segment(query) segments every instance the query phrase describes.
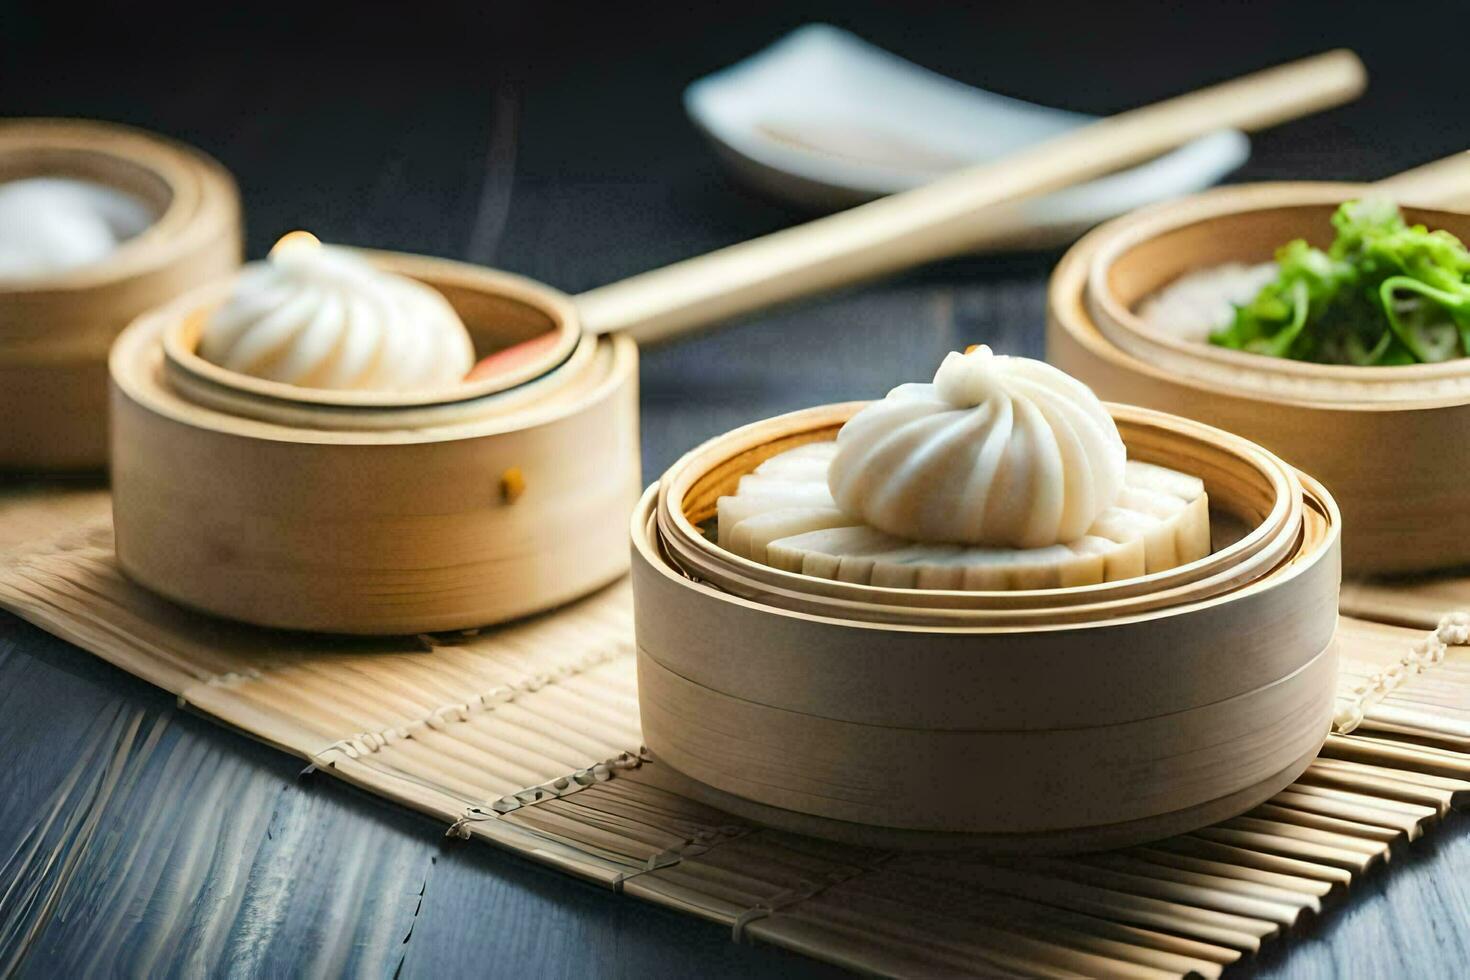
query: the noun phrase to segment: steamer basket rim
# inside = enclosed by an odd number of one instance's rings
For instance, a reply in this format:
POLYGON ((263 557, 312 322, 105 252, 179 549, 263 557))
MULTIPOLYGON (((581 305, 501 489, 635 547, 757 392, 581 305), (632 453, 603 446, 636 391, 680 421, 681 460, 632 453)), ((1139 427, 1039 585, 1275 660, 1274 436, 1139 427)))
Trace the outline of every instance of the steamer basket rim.
MULTIPOLYGON (((1237 209, 1222 207, 1227 202, 1259 192, 1296 193, 1299 204, 1321 204, 1343 199, 1342 194, 1361 193, 1371 186, 1364 184, 1304 181, 1233 185, 1215 188, 1195 195, 1155 204, 1100 225, 1079 239, 1059 260, 1047 282, 1047 318, 1097 357, 1158 382, 1196 389, 1206 393, 1271 406, 1282 406, 1305 411, 1370 414, 1390 412, 1451 410, 1470 405, 1470 396, 1448 396, 1419 400, 1352 401, 1344 399, 1311 399, 1227 385, 1202 378, 1172 372, 1117 347, 1103 336, 1086 311, 1086 299, 1093 263, 1099 251, 1121 230, 1174 210, 1204 203, 1221 205, 1210 216, 1265 210, 1283 205, 1284 201, 1237 209)), ((1288 374, 1274 369, 1270 357, 1260 356, 1261 363, 1252 365, 1263 374, 1288 374)), ((1207 219, 1205 215, 1169 227, 1182 227, 1207 219)), ((1392 371, 1400 368, 1369 368, 1365 371, 1392 371)), ((1420 212, 1437 209, 1413 207, 1420 212)))
POLYGON ((185 255, 215 238, 217 233, 229 234, 236 225, 240 209, 238 187, 232 175, 218 160, 192 145, 136 127, 110 122, 82 119, 28 117, 0 120, 0 154, 61 151, 115 159, 151 174, 170 189, 170 201, 148 227, 96 263, 47 275, 0 281, 0 302, 8 297, 73 296, 116 287, 123 282, 162 271, 185 255), (200 227, 206 217, 209 225, 200 227))
POLYGON ((1338 553, 1341 539, 1341 516, 1335 501, 1321 484, 1307 475, 1298 473, 1298 477, 1327 512, 1327 530, 1313 552, 1237 589, 1200 600, 1100 621, 1046 625, 964 627, 880 623, 849 620, 775 607, 740 597, 702 582, 693 580, 668 565, 652 540, 657 537, 656 527, 651 534, 649 521, 658 502, 661 480, 649 485, 634 512, 629 525, 633 549, 650 569, 680 586, 696 590, 716 600, 820 625, 874 632, 894 632, 948 635, 991 635, 1043 632, 1088 634, 1099 629, 1178 617, 1253 595, 1301 576, 1338 553))
MULTIPOLYGON (((732 443, 729 453, 747 452, 755 447, 738 448, 758 438, 766 439, 765 429, 783 429, 775 438, 840 424, 871 401, 852 401, 810 407, 756 421, 704 441, 675 462, 661 480, 658 522, 671 521, 690 549, 709 553, 711 563, 731 565, 735 573, 773 579, 773 589, 785 582, 798 591, 807 579, 798 573, 768 569, 707 542, 688 519, 681 504, 677 506, 667 497, 672 491, 668 475, 678 473, 686 491, 699 477, 683 478, 699 459, 732 443)), ((1198 421, 1140 407, 1104 402, 1111 415, 1127 424, 1165 424, 1198 440, 1233 449, 1236 454, 1254 463, 1275 486, 1277 497, 1264 520, 1226 548, 1178 568, 1148 574, 1129 580, 1137 586, 1150 580, 1163 583, 1187 570, 1218 564, 1225 553, 1249 559, 1268 544, 1295 512, 1300 513, 1301 487, 1293 484, 1297 471, 1268 451, 1248 440, 1198 421)), ((1122 581, 1056 589, 1024 590, 1033 601, 1054 595, 1073 597, 1097 597, 1118 589, 1122 581)), ((908 594, 911 590, 854 584, 849 588, 880 606, 893 592, 908 594)), ((1002 598, 1016 593, 976 593, 935 590, 936 595, 1002 598)), ((1229 565, 1204 577, 1211 578, 1226 575, 1229 565)), ((854 595, 848 601, 863 601, 854 595)))
POLYGON ((211 304, 241 273, 193 288, 166 307, 175 324, 161 333, 166 361, 202 382, 267 402, 344 412, 428 409, 452 406, 503 395, 551 376, 571 359, 585 333, 571 298, 530 278, 460 261, 396 251, 335 245, 394 272, 422 283, 428 278, 453 281, 456 288, 485 292, 522 304, 547 317, 559 343, 537 361, 507 377, 477 382, 466 382, 425 393, 386 393, 310 388, 243 375, 208 362, 179 340, 191 314, 211 304))
POLYGON ((608 349, 604 376, 570 402, 546 407, 527 405, 500 416, 418 429, 349 430, 307 429, 236 416, 194 404, 169 389, 163 380, 147 381, 133 376, 163 370, 161 345, 151 342, 171 321, 185 296, 141 316, 122 331, 109 353, 108 366, 113 396, 125 398, 139 409, 181 425, 208 430, 229 437, 286 443, 370 447, 427 445, 531 431, 591 409, 618 391, 626 375, 637 370, 637 347, 631 339, 618 333, 601 339, 584 334, 578 343, 595 343, 608 349), (161 399, 152 387, 162 388, 166 395, 161 399))

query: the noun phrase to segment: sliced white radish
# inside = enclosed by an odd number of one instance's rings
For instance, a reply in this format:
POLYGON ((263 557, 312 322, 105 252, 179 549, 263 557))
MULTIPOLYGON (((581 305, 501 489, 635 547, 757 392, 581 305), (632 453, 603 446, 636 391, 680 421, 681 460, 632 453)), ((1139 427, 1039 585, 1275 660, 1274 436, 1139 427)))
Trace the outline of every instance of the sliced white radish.
POLYGON ((827 487, 826 470, 835 451, 835 443, 811 443, 770 458, 740 480, 736 493, 718 500, 718 537, 722 548, 783 570, 836 580, 896 588, 968 590, 1009 590, 1069 587, 1123 579, 1172 568, 1209 554, 1209 503, 1201 480, 1150 463, 1127 462, 1123 491, 1083 537, 1068 543, 1028 549, 986 548, 908 541, 860 524, 837 508, 827 487))

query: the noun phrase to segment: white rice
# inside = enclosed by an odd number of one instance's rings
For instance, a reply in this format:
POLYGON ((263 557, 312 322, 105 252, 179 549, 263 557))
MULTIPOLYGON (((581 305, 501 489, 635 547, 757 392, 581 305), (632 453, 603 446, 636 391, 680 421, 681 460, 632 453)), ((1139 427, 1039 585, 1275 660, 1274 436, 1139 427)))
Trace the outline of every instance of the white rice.
POLYGON ((1143 323, 1155 332, 1205 344, 1211 332, 1229 325, 1233 320, 1235 307, 1246 304, 1277 275, 1278 267, 1273 261, 1254 265, 1231 263, 1195 271, 1182 276, 1142 302, 1137 312, 1143 323))

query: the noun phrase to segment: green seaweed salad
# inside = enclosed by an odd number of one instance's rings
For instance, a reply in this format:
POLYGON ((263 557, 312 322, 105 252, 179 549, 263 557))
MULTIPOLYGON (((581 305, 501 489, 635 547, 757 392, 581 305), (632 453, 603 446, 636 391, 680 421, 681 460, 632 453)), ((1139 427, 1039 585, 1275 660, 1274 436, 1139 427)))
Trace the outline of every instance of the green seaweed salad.
POLYGON ((1406 223, 1393 201, 1371 198, 1344 203, 1331 218, 1337 237, 1326 252, 1298 239, 1277 251, 1278 275, 1246 305, 1237 307, 1232 323, 1209 336, 1212 344, 1271 356, 1323 363, 1384 366, 1439 362, 1470 355, 1470 250, 1449 232, 1406 223))

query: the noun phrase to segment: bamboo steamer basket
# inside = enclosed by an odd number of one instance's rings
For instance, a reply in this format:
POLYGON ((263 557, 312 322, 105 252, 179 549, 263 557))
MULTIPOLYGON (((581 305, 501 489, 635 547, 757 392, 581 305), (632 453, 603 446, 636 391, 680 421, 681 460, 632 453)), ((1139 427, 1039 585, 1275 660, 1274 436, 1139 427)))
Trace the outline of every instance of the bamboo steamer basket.
POLYGON ((639 488, 635 344, 625 338, 600 339, 584 332, 567 297, 525 279, 445 260, 367 251, 375 265, 423 281, 443 293, 465 322, 482 354, 551 330, 559 336, 554 349, 519 373, 415 395, 323 391, 263 381, 216 368, 193 353, 204 316, 227 295, 229 282, 194 291, 131 325, 113 348, 113 502, 119 564, 136 581, 186 606, 258 625, 346 633, 409 633, 481 626, 555 606, 612 581, 627 570, 622 528, 639 488))
POLYGON ((138 582, 185 605, 259 625, 347 633, 419 632, 486 625, 554 606, 606 583, 628 568, 623 526, 637 499, 636 341, 660 341, 753 310, 963 251, 1015 232, 992 208, 1142 161, 1220 127, 1261 128, 1353 98, 1363 88, 1363 67, 1351 53, 1339 51, 1251 75, 1101 121, 1011 157, 944 177, 924 187, 571 297, 520 278, 435 260, 377 254, 376 261, 444 291, 488 352, 542 329, 560 330, 562 346, 502 384, 458 386, 420 398, 322 392, 263 382, 218 369, 193 353, 201 320, 224 287, 206 288, 141 319, 120 338, 112 353, 114 518, 120 564, 138 582))
POLYGON ((154 223, 99 262, 50 276, 0 282, 0 449, 0 470, 96 470, 105 465, 107 449, 107 352, 115 336, 136 316, 193 286, 227 273, 240 263, 241 227, 238 193, 232 178, 219 164, 196 150, 150 134, 113 124, 63 120, 0 120, 0 182, 32 176, 62 176, 88 180, 126 192, 146 203, 158 215, 154 223))
MULTIPOLYGON (((1349 574, 1416 571, 1470 563, 1470 523, 1460 486, 1470 462, 1470 358, 1436 364, 1381 368, 1310 364, 1222 349, 1169 337, 1149 328, 1134 312, 1140 301, 1184 273, 1225 263, 1269 261, 1279 245, 1300 236, 1319 246, 1331 241, 1330 216, 1339 203, 1377 190, 1408 200, 1444 199, 1447 191, 1470 189, 1463 160, 1378 185, 1289 183, 1224 188, 1132 214, 1096 229, 1068 252, 1052 276, 1048 300, 1047 356, 1054 364, 1091 386, 1099 395, 1193 417, 1251 438, 1319 478, 1330 488, 1345 515, 1344 564, 1349 574)), ((1405 218, 1470 239, 1470 214, 1405 206, 1405 218)))
MULTIPOLYGON (((646 746, 684 788, 717 805, 785 829, 886 846, 918 847, 977 846, 998 850, 1063 851, 1117 846, 1185 831, 1251 808, 1297 778, 1326 737, 1335 698, 1339 515, 1327 491, 1256 446, 1201 424, 1135 408, 1109 406, 1134 457, 1201 473, 1211 498, 1216 552, 1196 565, 1245 565, 1231 585, 1220 589, 1207 576, 1174 580, 1165 603, 1145 589, 1124 590, 1101 603, 1069 595, 1096 587, 1028 593, 944 593, 850 585, 837 602, 822 580, 787 573, 742 579, 739 592, 714 584, 712 553, 692 545, 717 500, 765 458, 807 441, 827 439, 858 404, 794 412, 720 437, 686 455, 645 495, 632 523, 640 701, 646 746), (1270 529, 1259 547, 1241 547, 1262 526, 1270 529), (687 555, 705 556, 697 570, 684 564, 687 555)), ((725 576, 750 564, 725 552, 725 576)))

